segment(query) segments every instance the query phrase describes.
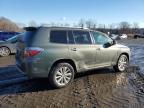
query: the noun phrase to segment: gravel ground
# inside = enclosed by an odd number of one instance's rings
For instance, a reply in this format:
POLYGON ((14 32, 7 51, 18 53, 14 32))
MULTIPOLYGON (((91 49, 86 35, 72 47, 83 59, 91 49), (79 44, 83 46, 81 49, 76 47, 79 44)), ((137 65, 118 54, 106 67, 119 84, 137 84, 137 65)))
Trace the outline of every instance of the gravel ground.
POLYGON ((109 68, 104 69, 100 69, 77 75, 73 83, 66 87, 61 89, 52 89, 49 85, 47 79, 42 79, 28 80, 26 76, 17 70, 14 65, 14 56, 10 56, 9 58, 0 58, 0 65, 4 66, 0 68, 0 108, 143 108, 144 104, 144 81, 142 65, 143 61, 139 59, 143 59, 143 50, 144 40, 140 39, 135 40, 127 40, 117 42, 122 43, 130 47, 132 51, 131 65, 126 72, 113 72, 113 70, 109 68), (141 66, 139 67, 135 65, 141 66))

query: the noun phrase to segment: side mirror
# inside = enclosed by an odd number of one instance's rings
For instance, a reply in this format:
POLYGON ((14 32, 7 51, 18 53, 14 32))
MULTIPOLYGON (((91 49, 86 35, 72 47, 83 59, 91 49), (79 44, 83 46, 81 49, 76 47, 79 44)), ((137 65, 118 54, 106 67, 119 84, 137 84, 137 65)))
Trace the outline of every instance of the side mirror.
POLYGON ((103 45, 104 48, 108 48, 108 47, 112 46, 112 43, 108 42, 103 45))
POLYGON ((113 40, 113 45, 117 44, 117 41, 115 40, 113 40))

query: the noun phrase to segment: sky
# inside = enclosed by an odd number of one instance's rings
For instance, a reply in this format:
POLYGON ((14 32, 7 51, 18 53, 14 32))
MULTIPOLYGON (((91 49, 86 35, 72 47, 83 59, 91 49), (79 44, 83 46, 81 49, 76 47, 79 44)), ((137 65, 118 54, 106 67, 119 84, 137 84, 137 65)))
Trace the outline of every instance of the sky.
POLYGON ((114 23, 118 23, 123 21, 127 21, 131 23, 135 22, 139 23, 139 27, 144 27, 144 0, 0 0, 0 17, 2 16, 7 18, 15 22, 20 23, 28 24, 29 22, 34 21, 38 23, 38 24, 47 23, 67 23, 71 24, 76 23, 82 18, 86 20, 88 19, 92 19, 96 21, 97 23, 102 24, 106 24, 106 25, 114 23))

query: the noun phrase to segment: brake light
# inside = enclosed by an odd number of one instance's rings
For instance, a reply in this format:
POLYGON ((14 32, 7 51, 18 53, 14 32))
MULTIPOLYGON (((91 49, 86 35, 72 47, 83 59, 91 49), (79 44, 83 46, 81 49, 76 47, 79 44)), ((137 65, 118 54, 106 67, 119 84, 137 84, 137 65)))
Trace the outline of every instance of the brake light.
POLYGON ((41 53, 43 50, 42 48, 26 48, 24 54, 25 57, 32 57, 37 55, 41 53))

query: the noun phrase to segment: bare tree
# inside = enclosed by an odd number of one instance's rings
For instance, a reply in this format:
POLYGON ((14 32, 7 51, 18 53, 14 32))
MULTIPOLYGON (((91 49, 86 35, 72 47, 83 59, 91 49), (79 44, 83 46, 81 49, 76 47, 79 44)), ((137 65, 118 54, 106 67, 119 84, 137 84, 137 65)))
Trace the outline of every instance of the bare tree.
POLYGON ((18 32, 22 30, 17 26, 17 24, 4 17, 0 17, 0 31, 11 31, 18 32))
POLYGON ((94 22, 93 27, 93 29, 96 29, 97 27, 97 22, 94 22))
POLYGON ((69 27, 71 25, 67 23, 64 24, 65 27, 69 27))
POLYGON ((119 26, 121 29, 125 29, 130 28, 130 24, 127 22, 120 22, 119 26))
POLYGON ((26 26, 24 23, 17 23, 17 26, 20 28, 22 28, 26 26))
POLYGON ((123 21, 125 22, 120 22, 119 25, 120 30, 121 28, 121 33, 129 33, 130 31, 130 23, 123 21))
POLYGON ((90 19, 86 21, 86 27, 90 29, 90 27, 91 29, 93 25, 93 21, 90 19))
POLYGON ((133 28, 137 28, 135 29, 139 28, 139 24, 136 22, 133 23, 133 28))
POLYGON ((136 34, 138 33, 139 25, 137 22, 134 22, 132 26, 133 30, 133 33, 136 34))
POLYGON ((83 28, 84 26, 85 28, 85 20, 84 19, 80 19, 79 24, 78 22, 78 26, 83 28))

